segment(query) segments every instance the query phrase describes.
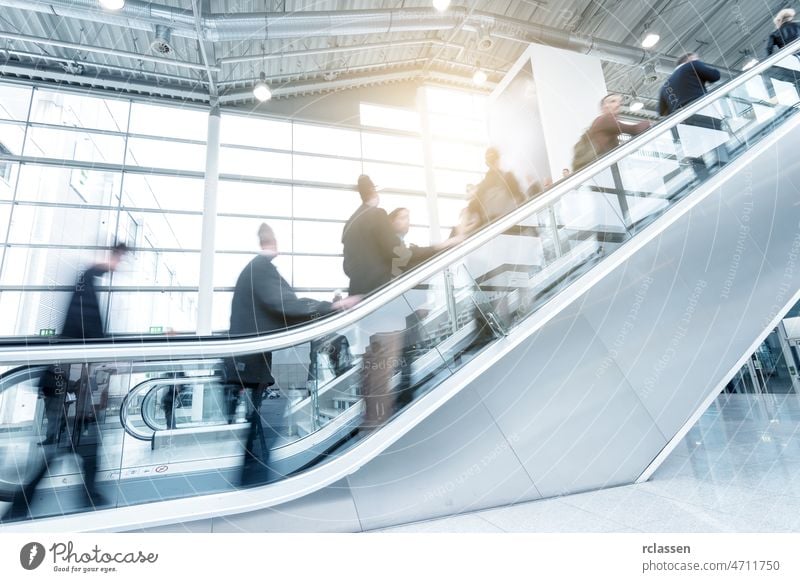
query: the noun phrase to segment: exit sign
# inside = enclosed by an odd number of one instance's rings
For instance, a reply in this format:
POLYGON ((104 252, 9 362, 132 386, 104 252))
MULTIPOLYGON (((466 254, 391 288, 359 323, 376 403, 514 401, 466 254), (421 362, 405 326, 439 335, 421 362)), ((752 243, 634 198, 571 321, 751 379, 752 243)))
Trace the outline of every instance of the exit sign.
POLYGON ((163 327, 161 326, 151 326, 149 329, 149 333, 152 334, 162 334, 163 332, 163 327))
POLYGON ((53 336, 56 334, 56 330, 51 328, 42 328, 44 329, 40 329, 39 334, 41 336, 53 336))

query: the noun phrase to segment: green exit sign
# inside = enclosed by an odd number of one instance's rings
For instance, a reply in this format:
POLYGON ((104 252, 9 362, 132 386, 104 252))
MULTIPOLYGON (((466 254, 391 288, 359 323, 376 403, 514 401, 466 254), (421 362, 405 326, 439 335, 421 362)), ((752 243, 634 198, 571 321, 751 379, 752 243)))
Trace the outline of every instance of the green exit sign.
POLYGON ((41 336, 53 336, 56 334, 56 330, 51 328, 42 328, 44 329, 40 329, 39 334, 41 336))
POLYGON ((163 332, 163 327, 161 326, 151 326, 149 329, 149 333, 152 334, 162 334, 163 332))

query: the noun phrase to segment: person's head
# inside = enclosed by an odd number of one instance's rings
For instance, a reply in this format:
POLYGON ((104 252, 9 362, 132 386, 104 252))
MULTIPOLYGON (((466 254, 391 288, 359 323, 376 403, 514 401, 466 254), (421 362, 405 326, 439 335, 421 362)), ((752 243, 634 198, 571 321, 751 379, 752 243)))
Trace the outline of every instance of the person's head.
POLYGON ((358 177, 357 188, 363 203, 373 206, 377 206, 379 202, 379 197, 375 185, 370 177, 362 174, 358 177))
POLYGON ((120 263, 123 259, 130 251, 129 247, 124 243, 117 243, 112 249, 110 257, 108 264, 109 270, 113 272, 117 269, 120 263))
POLYGON ((271 251, 277 253, 277 241, 273 229, 266 223, 262 223, 258 230, 259 243, 262 250, 271 251))
POLYGON ((691 52, 683 55, 676 61, 676 67, 680 67, 680 66, 689 62, 699 60, 699 54, 691 52))
POLYGON ((491 169, 495 169, 499 168, 500 158, 500 154, 498 149, 494 147, 489 147, 485 153, 485 162, 487 166, 491 169))
POLYGON ((401 207, 395 209, 388 215, 395 233, 400 237, 403 237, 408 234, 410 227, 410 211, 406 208, 401 207))
POLYGON ((601 101, 600 105, 602 113, 609 113, 613 115, 617 114, 621 108, 622 102, 622 96, 616 93, 612 93, 605 96, 601 101))
POLYGON ((795 17, 796 13, 794 9, 786 8, 779 11, 773 20, 775 24, 776 28, 780 28, 785 23, 793 21, 795 17))
POLYGON ((569 168, 563 168, 562 171, 562 177, 567 178, 571 173, 569 168))

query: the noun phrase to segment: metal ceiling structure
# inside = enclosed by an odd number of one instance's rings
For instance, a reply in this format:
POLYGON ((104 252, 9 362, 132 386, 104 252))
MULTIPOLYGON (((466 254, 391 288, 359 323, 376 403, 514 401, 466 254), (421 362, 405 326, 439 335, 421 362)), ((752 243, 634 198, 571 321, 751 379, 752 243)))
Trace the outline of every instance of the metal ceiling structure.
POLYGON ((342 90, 370 85, 416 81, 472 86, 472 75, 479 66, 489 74, 489 88, 502 77, 531 41, 601 57, 610 89, 626 94, 652 99, 678 54, 697 50, 704 59, 734 75, 752 55, 760 57, 776 11, 790 4, 783 0, 481 0, 457 0, 442 14, 431 7, 431 0, 159 0, 155 2, 128 0, 120 11, 103 10, 97 0, 0 0, 0 75, 204 102, 238 103, 253 100, 251 88, 263 72, 277 99, 342 90), (647 32, 657 32, 662 40, 649 52, 639 44, 647 32))

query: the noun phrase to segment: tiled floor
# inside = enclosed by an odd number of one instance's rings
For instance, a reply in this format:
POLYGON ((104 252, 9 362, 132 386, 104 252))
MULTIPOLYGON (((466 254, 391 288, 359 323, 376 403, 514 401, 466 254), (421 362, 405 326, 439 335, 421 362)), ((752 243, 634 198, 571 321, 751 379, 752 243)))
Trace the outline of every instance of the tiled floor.
POLYGON ((699 532, 800 532, 800 397, 793 394, 767 395, 721 395, 648 482, 477 512, 379 530, 387 532, 699 532))

